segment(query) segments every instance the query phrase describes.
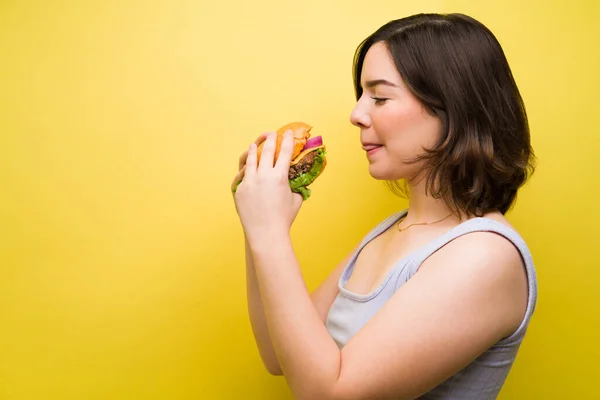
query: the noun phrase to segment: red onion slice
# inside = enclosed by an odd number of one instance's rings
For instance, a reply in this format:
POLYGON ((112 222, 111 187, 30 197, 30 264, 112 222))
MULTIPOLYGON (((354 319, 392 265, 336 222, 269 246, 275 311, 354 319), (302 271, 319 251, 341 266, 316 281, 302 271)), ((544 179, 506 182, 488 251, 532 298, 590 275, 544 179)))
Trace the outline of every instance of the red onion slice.
POLYGON ((322 137, 321 136, 317 136, 308 139, 303 149, 304 150, 306 150, 312 148, 318 147, 323 145, 322 137))

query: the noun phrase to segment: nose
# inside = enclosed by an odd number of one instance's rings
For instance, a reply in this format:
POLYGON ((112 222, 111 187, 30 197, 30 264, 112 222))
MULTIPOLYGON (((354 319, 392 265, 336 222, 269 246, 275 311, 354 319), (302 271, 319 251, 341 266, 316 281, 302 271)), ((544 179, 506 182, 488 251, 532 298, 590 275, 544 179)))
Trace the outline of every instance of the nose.
POLYGON ((371 122, 368 112, 363 104, 359 100, 352 111, 350 115, 350 122, 354 125, 360 128, 368 128, 371 122))

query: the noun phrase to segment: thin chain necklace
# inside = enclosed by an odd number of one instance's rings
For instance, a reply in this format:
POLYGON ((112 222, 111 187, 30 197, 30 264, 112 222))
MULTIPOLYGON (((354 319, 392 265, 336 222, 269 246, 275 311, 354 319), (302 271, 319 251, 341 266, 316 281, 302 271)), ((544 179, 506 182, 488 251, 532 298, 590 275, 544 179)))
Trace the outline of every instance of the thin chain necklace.
POLYGON ((443 221, 450 217, 452 214, 452 213, 447 216, 439 220, 431 222, 427 222, 415 223, 409 225, 405 228, 401 228, 400 225, 400 224, 404 219, 403 217, 397 224, 398 231, 401 232, 406 230, 413 226, 418 225, 428 225, 438 223, 443 221))

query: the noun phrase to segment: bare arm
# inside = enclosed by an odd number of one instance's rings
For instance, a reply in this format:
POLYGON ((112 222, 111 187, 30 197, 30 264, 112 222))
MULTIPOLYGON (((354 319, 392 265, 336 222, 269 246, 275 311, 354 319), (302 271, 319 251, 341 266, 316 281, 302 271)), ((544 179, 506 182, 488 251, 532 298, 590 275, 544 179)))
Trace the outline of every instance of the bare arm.
MULTIPOLYGON (((253 332, 260 356, 268 372, 273 375, 284 375, 273 347, 263 307, 263 303, 259 289, 253 258, 249 246, 247 239, 245 243, 247 293, 248 311, 253 332)), ((338 292, 338 282, 340 275, 353 253, 352 251, 310 295, 311 300, 321 322, 325 324, 328 312, 338 292)))
POLYGON ((281 375, 282 371, 273 348, 268 330, 260 294, 257 282, 254 264, 247 240, 245 240, 246 274, 246 286, 247 294, 248 312, 253 333, 261 359, 267 371, 273 375, 281 375))
MULTIPOLYGON (((271 375, 282 375, 281 369, 272 345, 264 312, 262 301, 257 282, 254 262, 247 238, 245 237, 246 288, 248 313, 255 341, 258 348, 259 354, 266 369, 271 375)), ((239 158, 239 170, 231 185, 232 193, 236 190, 237 186, 242 179, 245 173, 245 166, 248 154, 248 151, 244 151, 239 158)), ((265 135, 263 134, 257 138, 255 142, 258 147, 265 139, 265 135)))
MULTIPOLYGON (((253 258, 247 239, 245 237, 246 284, 248 312, 253 333, 261 358, 268 372, 273 375, 282 375, 283 373, 273 346, 265 314, 253 258)), ((323 326, 324 326, 329 310, 338 292, 338 281, 342 271, 351 257, 357 246, 329 275, 310 296, 311 304, 323 326)), ((238 184, 244 177, 248 151, 244 151, 239 158, 238 173, 231 184, 231 190, 235 191, 238 184)), ((264 134, 258 137, 254 143, 258 146, 266 139, 264 134)))

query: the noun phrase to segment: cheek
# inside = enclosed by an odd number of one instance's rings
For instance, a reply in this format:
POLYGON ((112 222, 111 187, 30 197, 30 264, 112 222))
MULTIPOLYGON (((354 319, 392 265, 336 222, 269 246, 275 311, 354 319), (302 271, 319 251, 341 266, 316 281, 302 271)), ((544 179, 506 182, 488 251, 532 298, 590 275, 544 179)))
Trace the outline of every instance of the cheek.
POLYGON ((390 155, 395 154, 401 158, 412 158, 423 152, 423 147, 430 148, 435 144, 439 136, 441 129, 441 124, 438 118, 434 117, 418 106, 414 106, 399 108, 389 111, 388 115, 380 119, 380 132, 384 133, 382 139, 385 143, 390 155))

